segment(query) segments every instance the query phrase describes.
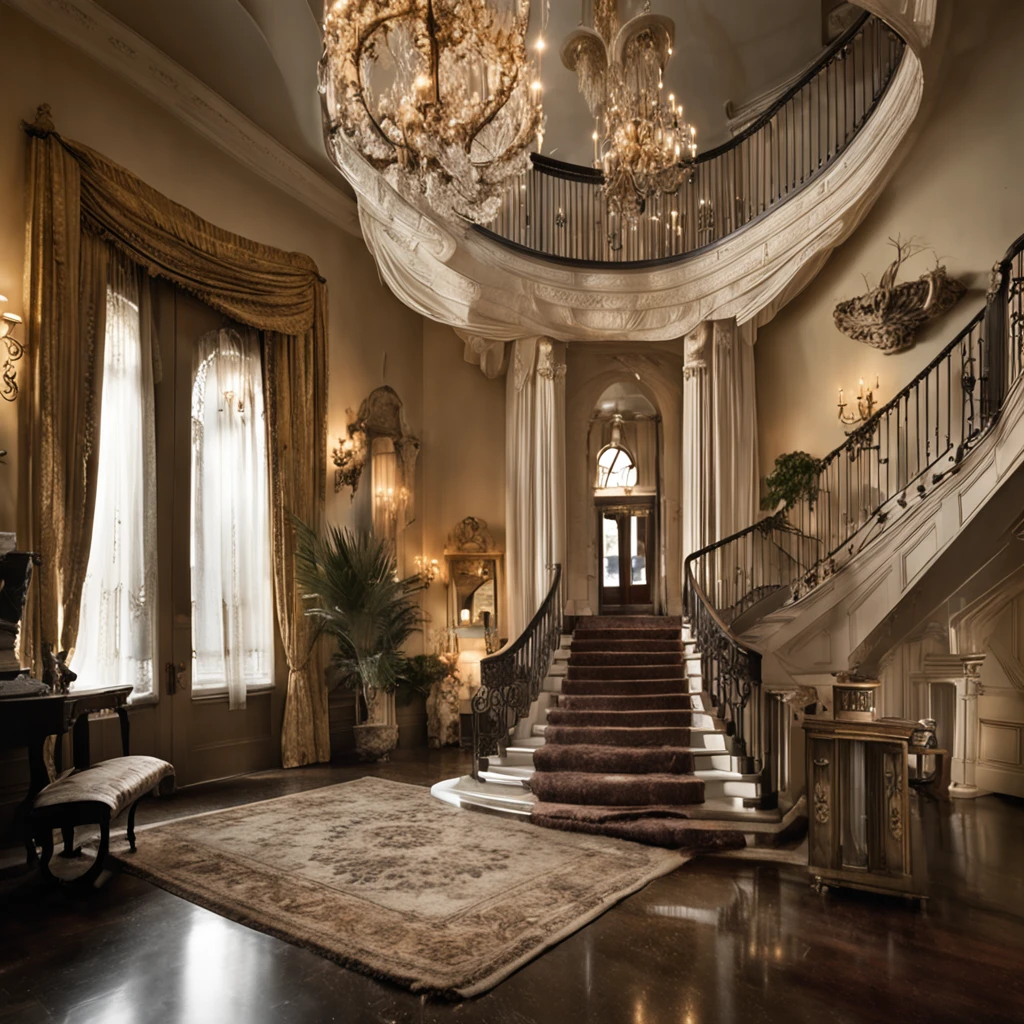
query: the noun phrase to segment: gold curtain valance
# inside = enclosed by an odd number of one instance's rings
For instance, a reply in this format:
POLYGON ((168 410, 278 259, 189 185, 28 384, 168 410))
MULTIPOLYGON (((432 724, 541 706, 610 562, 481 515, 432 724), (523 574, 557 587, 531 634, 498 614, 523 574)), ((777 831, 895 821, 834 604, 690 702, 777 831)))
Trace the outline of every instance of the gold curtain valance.
POLYGON ((246 325, 287 335, 301 335, 313 327, 316 288, 324 283, 313 260, 304 254, 284 252, 219 228, 146 184, 140 178, 84 145, 61 137, 54 129, 46 111, 42 108, 35 124, 23 126, 30 135, 57 143, 76 162, 80 181, 81 222, 84 229, 107 240, 153 276, 162 277, 193 294, 212 307, 246 325))

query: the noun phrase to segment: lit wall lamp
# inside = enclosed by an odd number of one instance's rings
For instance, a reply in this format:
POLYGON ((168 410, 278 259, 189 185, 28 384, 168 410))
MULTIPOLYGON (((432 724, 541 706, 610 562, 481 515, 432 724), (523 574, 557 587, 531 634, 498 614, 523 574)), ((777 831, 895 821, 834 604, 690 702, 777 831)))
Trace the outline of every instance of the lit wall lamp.
MULTIPOLYGON (((856 411, 846 412, 848 404, 844 399, 844 389, 839 387, 838 410, 838 419, 843 425, 848 426, 864 422, 871 418, 875 410, 876 401, 873 390, 869 387, 865 388, 864 378, 860 378, 856 401, 856 411)), ((879 379, 876 374, 875 390, 879 389, 879 379)))
POLYGON ((396 489, 392 487, 385 488, 381 487, 376 491, 374 498, 376 506, 382 516, 394 522, 398 519, 400 511, 405 507, 409 498, 409 491, 403 487, 396 489))
POLYGON ((351 487, 353 499, 367 458, 367 434, 358 422, 349 424, 347 428, 347 437, 338 439, 338 446, 331 452, 335 468, 335 492, 339 493, 343 486, 351 487))
MULTIPOLYGON (((7 357, 2 368, 2 388, 0 388, 0 397, 11 403, 17 398, 19 391, 16 379, 16 371, 13 364, 22 358, 24 351, 24 344, 14 337, 14 332, 22 323, 22 319, 16 314, 4 311, 0 317, 0 338, 7 347, 7 357)), ((0 294, 0 306, 6 305, 8 299, 0 294)))
POLYGON ((440 567, 437 559, 429 559, 423 555, 417 555, 414 559, 414 563, 416 574, 427 588, 437 580, 440 574, 440 567))

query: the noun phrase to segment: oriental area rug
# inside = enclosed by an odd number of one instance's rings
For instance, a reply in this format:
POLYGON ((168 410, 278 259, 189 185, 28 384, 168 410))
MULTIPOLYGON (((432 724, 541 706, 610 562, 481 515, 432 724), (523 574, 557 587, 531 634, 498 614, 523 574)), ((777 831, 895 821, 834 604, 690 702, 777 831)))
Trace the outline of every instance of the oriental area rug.
POLYGON ((683 854, 601 836, 554 832, 523 822, 455 808, 434 799, 426 788, 371 778, 363 779, 153 826, 139 832, 137 853, 114 852, 124 869, 192 902, 238 922, 309 949, 343 965, 411 989, 459 998, 481 993, 648 882, 677 868, 688 858, 683 854))

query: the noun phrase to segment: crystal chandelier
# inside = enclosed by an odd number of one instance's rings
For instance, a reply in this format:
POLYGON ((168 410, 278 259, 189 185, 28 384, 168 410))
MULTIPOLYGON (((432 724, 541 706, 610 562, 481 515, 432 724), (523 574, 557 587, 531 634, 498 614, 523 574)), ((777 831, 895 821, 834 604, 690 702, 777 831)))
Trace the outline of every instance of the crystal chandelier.
POLYGON ((488 223, 497 215, 508 181, 528 167, 529 153, 543 131, 540 77, 527 55, 526 40, 530 0, 327 0, 324 27, 325 51, 320 63, 320 83, 328 138, 336 145, 339 132, 408 199, 423 194, 438 213, 488 223))
POLYGON ((673 95, 664 96, 664 70, 672 54, 675 26, 672 19, 651 13, 649 0, 645 2, 643 12, 620 25, 618 0, 593 0, 593 29, 582 25, 566 39, 560 55, 565 66, 576 73, 580 91, 597 123, 593 134, 595 166, 604 172, 603 192, 611 209, 631 219, 644 212, 652 198, 662 193, 674 193, 691 177, 696 151, 696 129, 683 120, 683 109, 673 95))

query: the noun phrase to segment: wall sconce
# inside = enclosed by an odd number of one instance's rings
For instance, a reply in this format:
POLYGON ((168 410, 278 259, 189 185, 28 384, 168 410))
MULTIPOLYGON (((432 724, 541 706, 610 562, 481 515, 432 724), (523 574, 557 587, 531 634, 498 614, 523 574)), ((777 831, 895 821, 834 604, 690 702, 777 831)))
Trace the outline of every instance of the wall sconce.
POLYGON ((390 487, 386 489, 379 488, 374 497, 376 505, 386 518, 394 521, 398 520, 399 512, 408 503, 409 493, 405 486, 396 490, 390 487))
POLYGON ((339 493, 343 486, 351 487, 353 500, 366 461, 367 453, 367 436, 359 423, 350 423, 347 428, 347 438, 338 438, 338 446, 331 452, 335 468, 335 493, 339 493))
MULTIPOLYGON (((844 389, 839 387, 838 412, 838 419, 845 426, 849 426, 869 420, 874 413, 876 402, 874 393, 870 387, 865 389, 864 379, 860 378, 856 401, 856 412, 846 413, 848 403, 844 399, 844 389)), ((879 379, 876 374, 875 390, 879 388, 879 379)))
MULTIPOLYGON (((11 403, 17 398, 19 391, 16 379, 16 371, 12 365, 23 357, 25 345, 14 337, 14 332, 22 323, 21 317, 9 312, 4 312, 0 317, 0 338, 7 347, 7 356, 2 369, 2 388, 0 388, 0 397, 11 403)), ((5 305, 8 301, 5 296, 0 295, 0 305, 5 305)))
POLYGON ((414 557, 415 573, 420 579, 425 587, 428 587, 437 580, 440 574, 440 567, 437 559, 429 559, 421 554, 414 557))

